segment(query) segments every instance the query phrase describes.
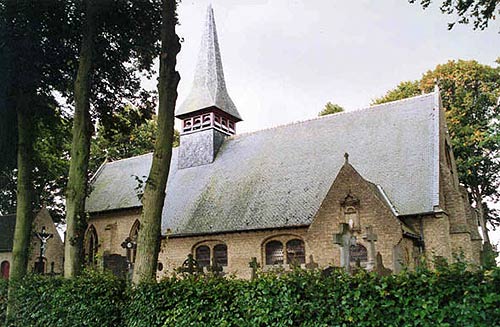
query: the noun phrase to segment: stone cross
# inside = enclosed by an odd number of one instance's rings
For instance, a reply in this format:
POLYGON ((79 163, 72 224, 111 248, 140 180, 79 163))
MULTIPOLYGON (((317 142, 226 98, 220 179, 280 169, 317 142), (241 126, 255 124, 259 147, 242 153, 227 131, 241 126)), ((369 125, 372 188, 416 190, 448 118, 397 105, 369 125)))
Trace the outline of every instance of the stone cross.
POLYGON ((363 239, 367 242, 369 243, 368 252, 368 260, 366 269, 369 271, 372 271, 376 269, 376 254, 375 243, 377 240, 377 235, 373 232, 373 228, 372 226, 368 226, 367 228, 366 226, 366 232, 364 236, 363 234, 363 239))
POLYGON ((356 244, 356 239, 351 233, 349 225, 346 223, 340 223, 340 233, 333 234, 333 240, 334 244, 340 245, 340 250, 341 254, 340 255, 341 267, 343 267, 347 273, 350 273, 350 246, 356 244))
POLYGON ((251 280, 254 280, 256 278, 256 274, 257 270, 260 266, 258 262, 257 261, 256 257, 252 257, 251 261, 249 262, 249 266, 252 270, 251 271, 251 280))

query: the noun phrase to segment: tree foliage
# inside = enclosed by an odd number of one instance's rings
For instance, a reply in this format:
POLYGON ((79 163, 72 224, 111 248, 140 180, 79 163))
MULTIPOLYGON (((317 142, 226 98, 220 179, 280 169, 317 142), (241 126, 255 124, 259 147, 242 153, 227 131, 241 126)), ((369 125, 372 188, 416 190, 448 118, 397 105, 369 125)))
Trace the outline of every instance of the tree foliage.
POLYGON ((337 104, 332 104, 331 102, 327 102, 324 108, 321 112, 318 113, 318 116, 323 116, 336 113, 343 112, 344 110, 344 108, 337 104))
MULTIPOLYGON (((60 172, 65 170, 65 148, 61 145, 69 132, 63 128, 65 119, 62 109, 56 101, 53 90, 63 89, 71 79, 72 68, 65 64, 74 58, 74 50, 70 47, 63 47, 59 42, 68 32, 65 28, 67 3, 63 1, 47 1, 43 2, 24 0, 26 1, 0 1, 0 8, 0 84, 0 150, 2 154, 0 161, 0 214, 15 212, 16 205, 17 163, 16 159, 18 134, 16 110, 23 99, 29 102, 29 114, 33 123, 32 127, 24 126, 25 130, 30 130, 34 140, 31 162, 33 169, 33 195, 35 209, 45 202, 50 202, 54 196, 60 196, 62 192, 59 184, 60 172)), ((57 212, 62 212, 59 206, 57 212)))
MULTIPOLYGON (((455 21, 448 23, 448 29, 452 29, 457 22, 460 24, 468 24, 472 22, 474 29, 479 29, 483 30, 488 27, 488 26, 491 21, 496 19, 496 15, 500 15, 500 2, 497 0, 442 0, 440 7, 441 13, 449 15, 454 15, 457 17, 455 21)), ((424 9, 428 8, 432 1, 433 0, 409 0, 410 3, 414 3, 419 2, 424 9)))
MULTIPOLYGON (((144 110, 126 105, 121 111, 114 112, 114 123, 106 129, 104 125, 99 125, 95 136, 92 141, 91 148, 91 155, 89 168, 90 172, 95 173, 99 167, 105 160, 112 161, 118 160, 153 152, 157 134, 157 116, 153 114, 152 110, 144 110)), ((179 146, 179 132, 175 129, 174 136, 173 147, 179 146)))
POLYGON ((425 92, 431 92, 437 82, 439 86, 455 157, 460 181, 467 188, 473 202, 479 211, 484 211, 484 218, 494 226, 500 225, 498 213, 487 205, 486 200, 498 201, 500 194, 500 133, 500 68, 480 64, 475 61, 458 60, 439 65, 433 70, 429 71, 418 81, 401 83, 395 88, 382 97, 374 100, 372 104, 377 104, 400 99, 425 92))
POLYGON ((372 101, 372 105, 380 104, 384 103, 398 100, 419 95, 422 92, 420 88, 420 81, 404 81, 397 85, 395 89, 389 91, 383 96, 372 101))

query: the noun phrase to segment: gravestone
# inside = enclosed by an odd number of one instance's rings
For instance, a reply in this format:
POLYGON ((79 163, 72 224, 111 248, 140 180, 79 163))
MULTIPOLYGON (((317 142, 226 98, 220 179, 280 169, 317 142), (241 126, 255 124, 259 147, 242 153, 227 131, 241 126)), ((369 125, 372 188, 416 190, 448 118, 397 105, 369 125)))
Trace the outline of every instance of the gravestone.
POLYGON ((314 270, 318 268, 319 267, 318 263, 314 262, 313 255, 310 255, 309 258, 309 262, 305 265, 306 269, 310 270, 314 270))
POLYGON ((128 264, 129 266, 128 261, 126 257, 118 254, 108 254, 103 256, 103 262, 104 268, 110 270, 115 276, 122 277, 126 277, 129 269, 128 264))
POLYGON ((404 263, 403 251, 401 247, 401 245, 397 244, 399 245, 394 246, 393 250, 393 254, 394 272, 397 273, 398 273, 402 271, 404 263))
POLYGON ((376 256, 376 271, 379 275, 384 276, 388 276, 392 274, 392 270, 389 269, 384 267, 382 257, 379 251, 376 256))

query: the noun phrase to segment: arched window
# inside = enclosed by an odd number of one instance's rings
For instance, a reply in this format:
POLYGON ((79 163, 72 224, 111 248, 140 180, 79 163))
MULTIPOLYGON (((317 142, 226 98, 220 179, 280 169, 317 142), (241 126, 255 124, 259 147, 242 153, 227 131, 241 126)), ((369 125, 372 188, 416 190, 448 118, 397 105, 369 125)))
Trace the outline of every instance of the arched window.
POLYGON ((290 264, 305 264, 305 246, 303 241, 299 239, 295 239, 291 240, 286 243, 287 259, 287 263, 290 264))
POLYGON ((283 244, 279 241, 275 241, 275 240, 267 243, 265 247, 266 259, 266 265, 276 265, 283 264, 283 244))
POLYGON ((217 264, 218 265, 223 266, 227 266, 228 264, 227 246, 224 244, 216 244, 213 250, 214 252, 214 259, 217 264))
POLYGON ((139 220, 136 220, 132 226, 132 227, 129 234, 129 238, 130 242, 133 246, 129 248, 127 246, 127 258, 130 263, 135 263, 137 250, 137 245, 138 233, 140 228, 140 224, 139 220))
POLYGON ((97 233, 95 228, 92 224, 88 229, 85 238, 85 246, 84 250, 85 256, 84 255, 85 260, 88 265, 94 265, 96 262, 96 257, 98 250, 98 238, 97 233))
POLYGON ((198 263, 199 267, 206 267, 210 266, 210 248, 207 246, 203 245, 196 248, 195 254, 195 258, 198 263))
POLYGON ((3 261, 0 266, 0 277, 3 279, 9 279, 10 269, 10 265, 9 261, 3 261))

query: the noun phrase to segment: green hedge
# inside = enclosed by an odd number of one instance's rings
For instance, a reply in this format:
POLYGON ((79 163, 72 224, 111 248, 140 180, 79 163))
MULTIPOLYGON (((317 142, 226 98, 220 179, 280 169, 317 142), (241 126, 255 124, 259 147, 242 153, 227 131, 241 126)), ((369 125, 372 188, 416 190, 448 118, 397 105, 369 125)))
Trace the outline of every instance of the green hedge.
POLYGON ((36 275, 28 276, 15 287, 14 298, 14 309, 15 315, 12 322, 18 327, 41 326, 61 327, 78 326, 121 326, 122 322, 121 313, 126 298, 124 297, 126 286, 124 282, 111 275, 93 272, 85 272, 81 277, 68 280, 61 278, 42 277, 36 275))
POLYGON ((4 279, 0 279, 0 326, 3 326, 3 323, 5 319, 6 306, 7 300, 8 283, 4 279))
POLYGON ((122 282, 108 275, 93 273, 71 280, 30 277, 23 282, 15 293, 17 310, 16 326, 128 326, 132 327, 171 326, 329 326, 493 326, 500 321, 500 270, 482 271, 466 271, 453 267, 436 272, 422 271, 385 277, 364 273, 349 277, 338 271, 326 277, 319 272, 299 271, 283 275, 264 275, 253 281, 210 278, 206 277, 179 279, 173 278, 157 283, 142 285, 134 289, 129 288, 122 282))

